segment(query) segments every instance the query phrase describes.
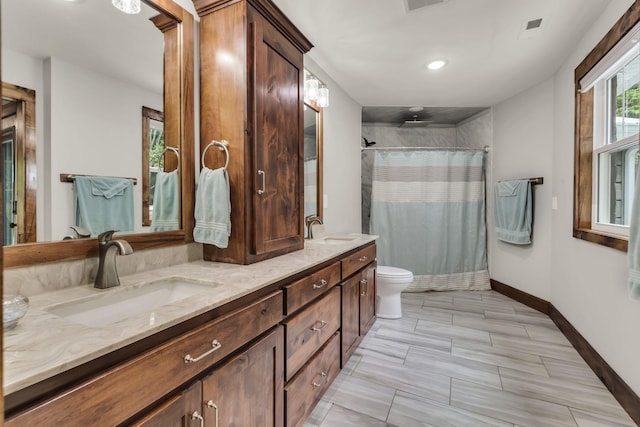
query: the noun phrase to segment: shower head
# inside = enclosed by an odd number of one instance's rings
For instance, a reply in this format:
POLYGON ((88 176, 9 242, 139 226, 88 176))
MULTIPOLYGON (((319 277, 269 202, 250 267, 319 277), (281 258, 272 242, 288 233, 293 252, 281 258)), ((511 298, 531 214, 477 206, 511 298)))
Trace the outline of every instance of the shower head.
POLYGON ((409 127, 413 128, 418 127, 424 127, 434 122, 431 120, 426 120, 418 119, 418 115, 413 115, 413 118, 410 120, 406 120, 398 126, 401 127, 409 127))
POLYGON ((369 147, 374 145, 377 143, 374 141, 368 141, 367 138, 363 137, 364 143, 365 143, 365 147, 369 147))

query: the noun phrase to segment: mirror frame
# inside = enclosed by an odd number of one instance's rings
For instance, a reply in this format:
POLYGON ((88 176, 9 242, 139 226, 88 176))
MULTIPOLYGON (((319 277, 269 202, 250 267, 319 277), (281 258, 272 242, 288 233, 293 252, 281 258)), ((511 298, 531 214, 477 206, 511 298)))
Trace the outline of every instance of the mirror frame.
POLYGON ((317 165, 316 199, 317 212, 317 216, 323 220, 323 201, 324 197, 323 190, 323 107, 318 107, 314 100, 310 102, 305 102, 305 106, 309 108, 317 113, 316 120, 316 143, 317 165))
MULTIPOLYGON (((131 245, 134 251, 193 242, 195 186, 194 141, 195 128, 194 115, 194 16, 172 0, 142 0, 146 3, 166 16, 154 18, 154 23, 164 34, 165 49, 164 58, 164 117, 171 117, 170 123, 165 122, 165 134, 180 142, 180 148, 181 200, 181 230, 171 231, 127 234, 126 239, 131 245)), ((2 247, 3 267, 7 268, 34 265, 52 262, 81 259, 98 256, 98 246, 96 238, 50 242, 31 243, 2 247)), ((138 149, 137 145, 131 149, 138 149)))

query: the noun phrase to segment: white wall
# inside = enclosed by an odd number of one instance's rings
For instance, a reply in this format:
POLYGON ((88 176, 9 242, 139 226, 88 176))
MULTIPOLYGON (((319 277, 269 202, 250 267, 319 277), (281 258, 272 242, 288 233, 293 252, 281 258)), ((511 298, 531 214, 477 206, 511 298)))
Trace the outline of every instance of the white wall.
POLYGON ((138 178, 138 185, 134 186, 134 206, 136 231, 142 231, 142 185, 141 178, 142 150, 141 146, 142 128, 141 106, 163 110, 163 96, 141 88, 79 67, 56 58, 49 58, 46 62, 45 73, 46 89, 50 94, 49 104, 45 106, 45 113, 50 110, 50 123, 45 123, 45 133, 50 157, 44 161, 48 174, 43 173, 41 182, 50 185, 50 220, 51 236, 44 237, 57 241, 69 233, 69 226, 74 224, 73 186, 68 183, 60 183, 59 174, 66 173, 138 178))
POLYGON ((534 204, 532 245, 523 246, 510 244, 496 240, 493 226, 493 216, 488 217, 490 221, 489 237, 490 273, 492 278, 549 301, 551 294, 550 266, 551 240, 551 216, 552 162, 554 114, 554 81, 550 79, 494 107, 493 112, 494 126, 493 175, 487 186, 489 203, 493 207, 493 185, 498 181, 542 176, 545 184, 533 187, 534 204))
POLYGON ((305 67, 326 84, 330 91, 330 106, 323 110, 323 156, 323 192, 325 196, 325 203, 323 215, 326 230, 330 233, 341 233, 360 232, 361 211, 360 196, 361 174, 360 161, 361 119, 361 106, 356 102, 309 57, 305 56, 305 67))
POLYGON ((572 238, 573 198, 574 126, 574 69, 614 24, 634 1, 620 0, 611 3, 570 55, 553 78, 494 107, 494 179, 498 180, 530 175, 544 175, 545 184, 536 190, 534 242, 531 248, 517 248, 500 244, 491 239, 491 275, 495 279, 550 301, 572 324, 636 393, 640 393, 640 372, 637 361, 640 348, 638 328, 640 324, 640 302, 629 300, 627 293, 627 272, 626 253, 577 239, 572 238), (551 210, 551 199, 554 195, 558 199, 558 210, 551 210))

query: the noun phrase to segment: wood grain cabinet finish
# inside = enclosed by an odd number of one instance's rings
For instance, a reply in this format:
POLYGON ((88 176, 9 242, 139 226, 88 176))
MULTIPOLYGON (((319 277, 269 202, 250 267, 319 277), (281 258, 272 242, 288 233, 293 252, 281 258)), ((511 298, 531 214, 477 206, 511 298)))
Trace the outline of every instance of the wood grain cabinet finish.
POLYGON ((362 271, 359 283, 360 292, 359 305, 360 316, 359 333, 363 338, 367 333, 375 321, 376 301, 376 283, 375 274, 376 273, 375 264, 362 271))
POLYGON ((340 285, 342 297, 341 322, 341 367, 344 367, 347 361, 353 353, 359 344, 360 330, 360 285, 361 275, 356 275, 346 280, 340 285))
MULTIPOLYGON (((304 81, 303 54, 313 46, 270 0, 193 0, 200 18, 201 132, 201 146, 203 150, 211 140, 228 140, 230 159, 227 169, 231 188, 231 221, 233 225, 228 247, 223 249, 210 245, 204 245, 203 253, 206 260, 248 264, 303 248, 303 94, 304 81)), ((224 160, 216 150, 209 150, 204 160, 208 168, 219 167, 224 160)))
POLYGON ((160 399, 169 391, 180 387, 228 355, 280 322, 282 318, 282 292, 278 291, 247 306, 224 316, 151 350, 81 384, 69 391, 19 414, 5 422, 6 426, 45 425, 86 426, 89 420, 94 425, 118 425, 160 399), (194 361, 186 362, 187 357, 194 361))
POLYGON ((296 427, 302 425, 324 393, 340 371, 340 340, 339 333, 335 333, 323 348, 301 370, 293 380, 289 382, 285 388, 286 427, 296 427))
POLYGON ((279 427, 283 425, 284 419, 283 389, 284 385, 283 364, 283 328, 280 326, 246 350, 214 370, 211 375, 202 379, 202 394, 204 421, 204 426, 219 427, 225 426, 250 427, 279 427))
POLYGON ((340 290, 335 287, 323 297, 297 314, 287 319, 283 323, 285 327, 285 338, 286 380, 289 381, 298 370, 340 327, 340 290))
POLYGON ((342 278, 345 279, 368 265, 376 259, 376 245, 370 245, 361 249, 347 257, 343 258, 341 262, 342 274, 342 278))
POLYGON ((202 384, 198 381, 182 392, 167 400, 141 419, 131 424, 131 427, 201 427, 200 417, 202 417, 202 384))
POLYGON ((286 301, 285 304, 286 314, 291 314, 310 302, 327 292, 340 282, 341 273, 339 261, 331 265, 313 273, 291 284, 284 287, 285 297, 286 301))

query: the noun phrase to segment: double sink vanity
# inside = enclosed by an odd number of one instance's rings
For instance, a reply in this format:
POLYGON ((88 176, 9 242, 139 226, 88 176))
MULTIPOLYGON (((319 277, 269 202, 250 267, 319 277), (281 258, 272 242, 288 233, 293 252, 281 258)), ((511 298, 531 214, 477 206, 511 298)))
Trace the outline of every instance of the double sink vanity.
POLYGON ((375 320, 375 236, 354 234, 313 239, 306 242, 305 249, 250 265, 242 265, 197 261, 121 277, 121 286, 103 290, 88 285, 32 296, 29 312, 14 329, 5 333, 4 393, 9 415, 6 426, 37 425, 94 425, 184 425, 230 425, 301 425, 375 320))

